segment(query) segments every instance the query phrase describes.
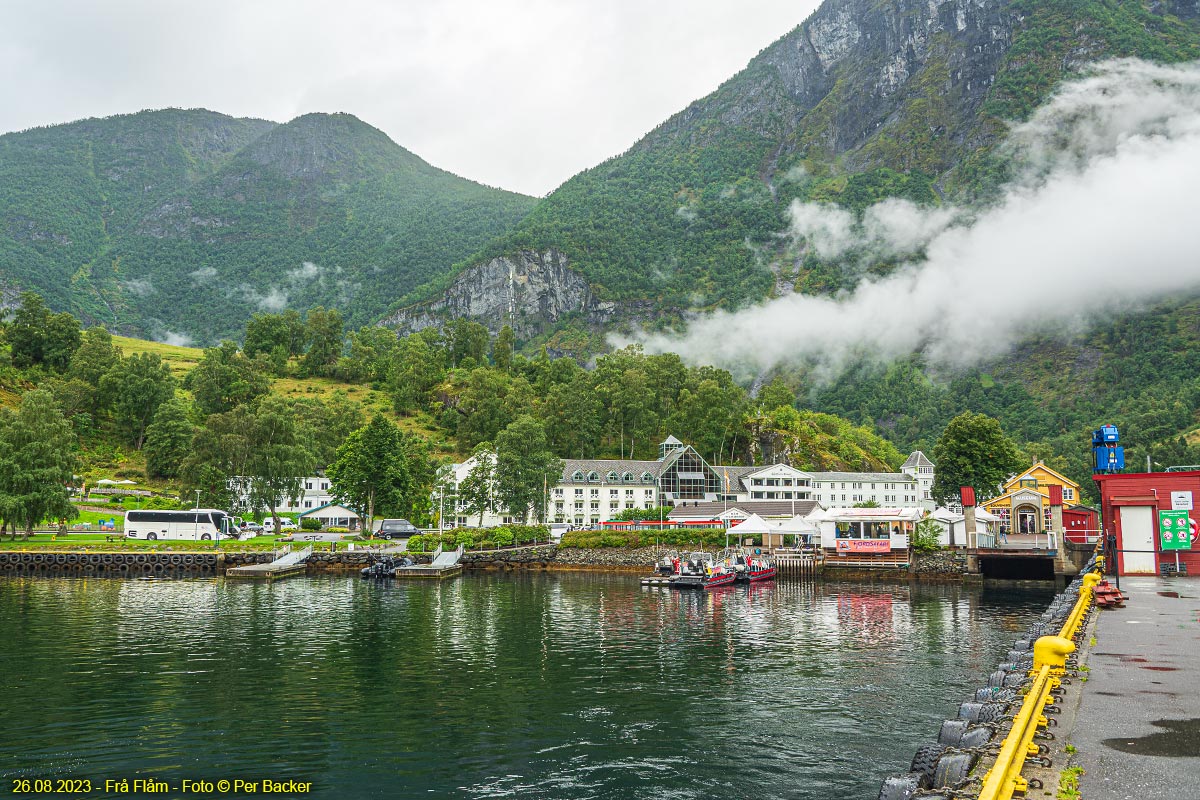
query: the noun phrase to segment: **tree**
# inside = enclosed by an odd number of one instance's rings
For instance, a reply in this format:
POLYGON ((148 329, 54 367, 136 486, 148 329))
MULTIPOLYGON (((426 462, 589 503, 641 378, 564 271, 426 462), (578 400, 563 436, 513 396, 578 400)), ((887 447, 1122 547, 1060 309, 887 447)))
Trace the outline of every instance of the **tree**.
POLYGON ((84 332, 81 345, 73 354, 68 370, 68 375, 86 382, 95 388, 99 387, 101 378, 122 358, 122 350, 113 344, 112 336, 108 330, 100 326, 95 326, 84 332))
POLYGON ((495 475, 496 458, 495 452, 490 443, 485 442, 477 445, 472 454, 475 463, 458 488, 458 497, 466 514, 479 514, 479 527, 483 526, 484 515, 488 512, 494 511, 496 502, 495 475))
POLYGON ((5 525, 12 525, 14 539, 19 526, 29 537, 36 525, 46 519, 72 519, 78 512, 69 500, 69 488, 79 463, 75 454, 75 436, 50 394, 43 390, 31 390, 24 395, 16 412, 6 409, 0 410, 0 517, 5 525))
POLYGON ((370 423, 353 432, 337 450, 335 459, 327 471, 334 495, 339 501, 356 510, 365 520, 364 530, 372 530, 376 511, 380 510, 385 514, 398 511, 403 505, 410 485, 410 478, 405 450, 405 436, 396 425, 381 415, 376 415, 370 423))
POLYGON ((248 503, 253 510, 264 509, 271 515, 275 530, 279 530, 280 521, 276 510, 287 500, 297 504, 302 493, 302 478, 311 474, 315 467, 315 459, 296 422, 289 404, 280 398, 269 396, 262 399, 255 410, 244 477, 248 480, 248 503))
POLYGON ((366 424, 361 404, 353 400, 342 390, 337 390, 325 399, 303 398, 292 401, 291 405, 297 422, 310 446, 317 469, 323 469, 334 461, 338 447, 354 432, 366 424))
POLYGON ((756 405, 763 410, 769 412, 781 406, 793 406, 795 402, 795 395, 788 387, 780 377, 776 377, 759 391, 756 401, 756 405))
POLYGON ((145 451, 148 475, 152 477, 174 478, 179 476, 181 468, 191 448, 195 430, 188 417, 188 409, 184 402, 178 398, 168 400, 159 406, 150 425, 146 431, 145 451))
POLYGON ((932 496, 939 504, 946 504, 959 499, 960 487, 968 486, 974 488, 979 501, 995 497, 1003 481, 1020 469, 1024 461, 1017 446, 1004 433, 998 421, 986 415, 964 412, 950 421, 933 448, 932 459, 936 467, 932 496))
POLYGON ((327 310, 320 306, 316 306, 307 311, 305 329, 310 344, 302 363, 302 370, 304 375, 326 375, 342 354, 344 340, 344 324, 341 314, 335 309, 327 310))
POLYGON ((137 353, 119 361, 101 378, 100 391, 117 427, 125 436, 128 442, 140 450, 144 441, 146 429, 160 405, 174 396, 175 382, 168 365, 155 353, 137 353))
POLYGON ((480 323, 472 321, 459 317, 451 324, 447 333, 450 355, 450 365, 459 366, 465 358, 471 358, 476 366, 485 363, 490 336, 487 328, 480 323))
POLYGON ((71 314, 64 312, 56 314, 50 312, 40 295, 33 292, 25 292, 20 295, 21 304, 7 330, 6 336, 10 344, 13 367, 24 368, 41 364, 57 372, 66 370, 75 351, 80 346, 81 338, 79 323, 71 314))
POLYGON ((545 520, 545 493, 547 485, 555 485, 561 480, 562 462, 548 447, 544 429, 538 420, 528 415, 521 415, 496 436, 495 486, 497 499, 514 516, 526 520, 531 512, 535 512, 539 520, 545 520))
POLYGON ((497 369, 507 372, 511 371, 515 352, 515 335, 510 325, 504 325, 498 333, 493 345, 493 362, 497 369))
POLYGON ((388 388, 393 398, 395 410, 402 414, 423 409, 428 405, 430 393, 437 384, 445 378, 445 368, 442 360, 444 351, 430 343, 429 338, 423 332, 402 338, 392 354, 392 362, 388 379, 388 388))
POLYGON ((201 362, 184 378, 184 386, 192 392, 197 408, 205 415, 225 413, 241 404, 248 403, 269 392, 270 380, 260 369, 258 365, 237 348, 236 344, 226 340, 218 347, 205 349, 201 362))

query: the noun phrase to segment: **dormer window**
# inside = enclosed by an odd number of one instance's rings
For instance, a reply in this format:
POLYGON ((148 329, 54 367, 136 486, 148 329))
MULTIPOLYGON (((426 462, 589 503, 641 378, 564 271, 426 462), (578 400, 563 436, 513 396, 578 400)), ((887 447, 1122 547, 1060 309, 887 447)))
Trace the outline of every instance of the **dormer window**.
POLYGON ((635 478, 631 472, 624 472, 622 478, 623 482, 630 483, 634 482, 635 478))
POLYGON ((572 476, 572 480, 576 482, 582 482, 586 479, 582 471, 575 471, 572 476))
POLYGON ((619 478, 618 479, 618 474, 614 471, 610 471, 607 475, 607 482, 618 482, 619 478))
POLYGON ((599 473, 594 471, 590 471, 587 476, 587 480, 590 482, 599 482, 600 478, 599 473))

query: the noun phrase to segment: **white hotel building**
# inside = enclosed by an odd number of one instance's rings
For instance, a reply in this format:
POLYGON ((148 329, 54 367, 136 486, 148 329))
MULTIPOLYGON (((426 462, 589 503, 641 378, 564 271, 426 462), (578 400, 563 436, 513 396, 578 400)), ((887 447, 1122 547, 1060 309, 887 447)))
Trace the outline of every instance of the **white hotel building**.
MULTIPOLYGON (((547 520, 583 526, 607 522, 626 510, 709 502, 813 501, 823 507, 846 506, 872 501, 881 506, 934 507, 930 494, 934 465, 919 450, 910 455, 899 473, 805 472, 784 464, 754 467, 709 465, 695 450, 672 436, 662 443, 658 460, 564 460, 563 474, 557 484, 548 488, 547 520)), ((473 459, 446 467, 449 480, 444 498, 433 497, 435 511, 442 505, 447 525, 480 526, 480 515, 468 513, 455 498, 457 487, 476 465, 473 459)), ((484 513, 481 526, 490 527, 515 521, 503 511, 484 513)))

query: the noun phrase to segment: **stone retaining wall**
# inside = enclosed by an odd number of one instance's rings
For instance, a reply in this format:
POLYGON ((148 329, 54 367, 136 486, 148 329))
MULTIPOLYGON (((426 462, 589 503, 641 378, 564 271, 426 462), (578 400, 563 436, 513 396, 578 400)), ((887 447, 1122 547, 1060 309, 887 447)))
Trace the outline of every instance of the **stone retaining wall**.
POLYGON ((968 572, 966 556, 951 550, 942 550, 928 553, 914 552, 910 572, 922 579, 960 579, 968 572))

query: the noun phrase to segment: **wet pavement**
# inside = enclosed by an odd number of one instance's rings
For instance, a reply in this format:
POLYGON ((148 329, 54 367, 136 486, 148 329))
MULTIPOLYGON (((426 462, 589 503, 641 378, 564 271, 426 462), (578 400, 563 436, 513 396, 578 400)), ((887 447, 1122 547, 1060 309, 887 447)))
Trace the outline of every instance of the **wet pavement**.
POLYGON ((1121 578, 1121 590, 1130 598, 1125 608, 1100 611, 1094 629, 1095 643, 1084 660, 1089 668, 1072 729, 1066 737, 1078 750, 1070 762, 1085 769, 1079 783, 1081 795, 1088 800, 1143 800, 1200 798, 1200 582, 1197 578, 1121 578))

